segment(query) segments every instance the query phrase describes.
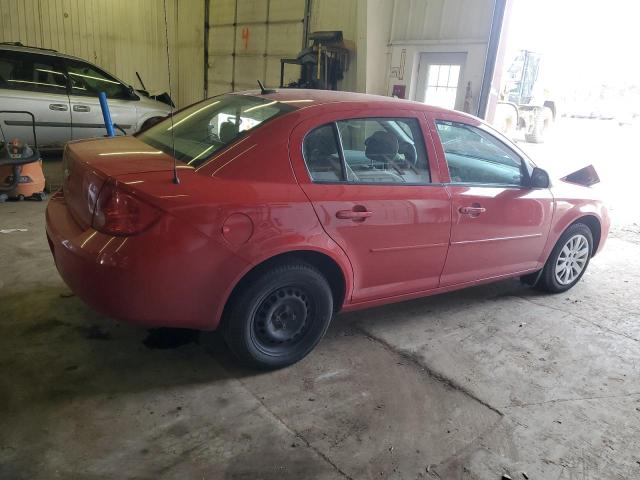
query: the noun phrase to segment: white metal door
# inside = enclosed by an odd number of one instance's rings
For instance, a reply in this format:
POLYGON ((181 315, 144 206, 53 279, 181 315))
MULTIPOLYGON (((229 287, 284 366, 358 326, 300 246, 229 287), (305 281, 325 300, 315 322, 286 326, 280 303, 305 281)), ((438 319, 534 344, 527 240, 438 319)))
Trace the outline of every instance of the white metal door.
POLYGON ((136 100, 128 87, 112 76, 95 66, 84 61, 65 59, 66 72, 69 79, 69 83, 72 129, 72 139, 78 139, 104 136, 106 132, 98 96, 100 92, 106 92, 112 121, 129 134, 134 133, 136 128, 137 118, 136 100))
MULTIPOLYGON (((56 57, 45 54, 28 53, 8 50, 0 50, 0 110, 17 110, 30 112, 35 116, 38 147, 59 148, 70 139, 71 127, 66 77, 56 57)), ((24 114, 6 114, 0 114, 0 133, 7 139, 18 138, 30 144, 34 143, 31 116, 24 114)))
POLYGON ((416 95, 415 99, 424 103, 450 109, 462 110, 464 99, 464 92, 461 87, 466 57, 466 53, 460 52, 442 53, 421 53, 420 56, 416 95))
MULTIPOLYGON (((71 127, 71 122, 69 110, 69 100, 66 94, 58 94, 0 89, 0 110, 14 110, 27 111, 34 114, 36 122, 37 145, 42 148, 60 148, 70 139, 71 127)), ((12 114, 0 113, 0 131, 7 141, 17 137, 31 145, 34 145, 32 123, 32 118, 25 114, 12 114)))
MULTIPOLYGON (((98 98, 70 95, 72 126, 72 139, 79 139, 106 136, 106 129, 99 101, 98 98)), ((125 130, 127 134, 132 134, 135 132, 136 120, 136 110, 132 101, 113 99, 108 99, 108 103, 112 122, 125 130)), ((116 129, 116 135, 123 135, 120 130, 116 129)))

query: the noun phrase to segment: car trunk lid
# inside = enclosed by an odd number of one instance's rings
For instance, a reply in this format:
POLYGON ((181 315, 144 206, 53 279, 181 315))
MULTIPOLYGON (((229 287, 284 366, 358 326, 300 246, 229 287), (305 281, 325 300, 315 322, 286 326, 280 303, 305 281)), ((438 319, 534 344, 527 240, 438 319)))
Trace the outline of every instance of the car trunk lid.
POLYGON ((168 171, 173 170, 173 160, 169 155, 142 142, 133 137, 115 137, 117 138, 99 139, 69 143, 65 150, 63 164, 63 190, 67 204, 74 219, 84 228, 88 228, 92 223, 93 214, 100 189, 108 178, 137 173, 168 171))

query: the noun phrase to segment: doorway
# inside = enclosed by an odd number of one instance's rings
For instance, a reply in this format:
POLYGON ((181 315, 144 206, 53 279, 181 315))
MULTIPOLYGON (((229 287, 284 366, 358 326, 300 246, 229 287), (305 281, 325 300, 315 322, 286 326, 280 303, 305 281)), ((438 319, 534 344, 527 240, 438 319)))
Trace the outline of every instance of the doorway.
POLYGON ((416 95, 416 100, 427 104, 450 109, 459 109, 462 100, 461 87, 467 53, 461 52, 420 53, 416 95))

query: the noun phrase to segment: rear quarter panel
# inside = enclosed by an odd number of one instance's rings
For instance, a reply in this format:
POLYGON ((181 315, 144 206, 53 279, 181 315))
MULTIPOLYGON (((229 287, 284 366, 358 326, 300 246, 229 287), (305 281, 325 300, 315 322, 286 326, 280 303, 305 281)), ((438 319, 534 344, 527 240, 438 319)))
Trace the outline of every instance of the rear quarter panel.
MULTIPOLYGON (((350 298, 352 287, 352 275, 351 266, 344 252, 324 232, 307 197, 298 185, 289 161, 289 133, 298 119, 296 112, 276 121, 270 122, 212 158, 198 169, 179 168, 180 185, 172 184, 169 172, 144 173, 144 182, 135 184, 136 192, 172 215, 186 222, 211 239, 221 248, 244 260, 245 266, 241 269, 217 272, 224 278, 224 287, 215 292, 203 290, 203 295, 217 296, 215 319, 216 325, 227 299, 235 286, 247 272, 260 263, 279 254, 300 250, 320 252, 332 258, 342 270, 346 285, 345 300, 350 298), (246 235, 234 235, 238 225, 246 235)), ((121 182, 136 182, 143 178, 136 174, 118 177, 121 182)))

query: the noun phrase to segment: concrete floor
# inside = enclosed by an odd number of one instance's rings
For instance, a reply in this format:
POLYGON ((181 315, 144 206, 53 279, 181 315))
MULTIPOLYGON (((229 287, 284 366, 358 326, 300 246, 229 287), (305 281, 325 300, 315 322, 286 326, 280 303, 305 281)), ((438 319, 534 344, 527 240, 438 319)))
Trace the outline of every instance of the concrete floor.
POLYGON ((184 338, 184 345, 160 349, 162 339, 142 329, 120 324, 93 312, 67 290, 54 268, 44 233, 43 204, 27 202, 0 204, 0 229, 25 228, 29 231, 0 234, 0 479, 158 479, 321 479, 368 478, 403 479, 499 479, 505 473, 518 479, 600 479, 640 479, 640 235, 635 229, 616 229, 604 252, 595 258, 581 283, 565 295, 544 295, 510 281, 339 316, 318 348, 302 362, 279 372, 259 373, 239 369, 216 333, 184 338))

